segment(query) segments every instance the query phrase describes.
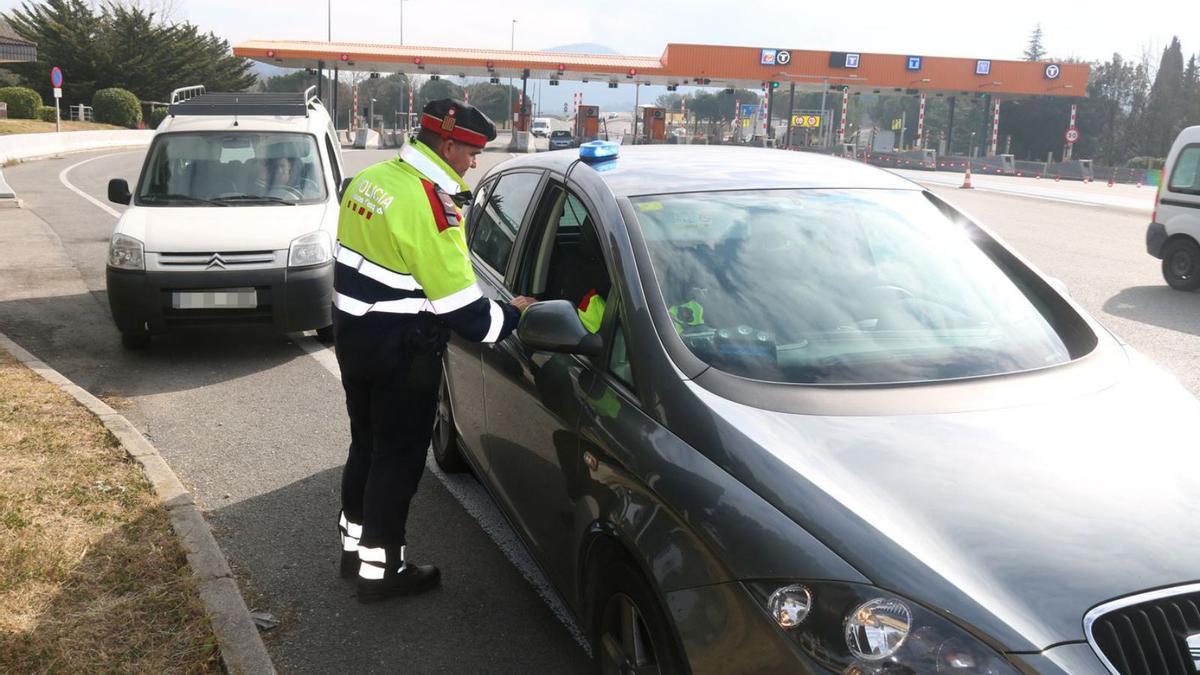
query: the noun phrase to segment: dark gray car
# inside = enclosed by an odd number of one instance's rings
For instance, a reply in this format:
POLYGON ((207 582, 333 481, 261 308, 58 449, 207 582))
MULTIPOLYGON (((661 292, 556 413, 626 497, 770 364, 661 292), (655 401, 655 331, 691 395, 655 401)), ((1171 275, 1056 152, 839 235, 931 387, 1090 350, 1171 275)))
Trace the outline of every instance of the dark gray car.
POLYGON ((531 294, 545 300, 526 311, 517 334, 494 346, 451 342, 434 450, 443 469, 474 471, 592 637, 600 672, 793 673, 1194 673, 1200 630, 1200 467, 1195 442, 1200 406, 1185 390, 1096 323, 990 232, 909 181, 850 161, 763 149, 657 146, 622 149, 619 159, 588 165, 569 152, 530 156, 500 164, 481 180, 466 225, 483 292, 497 298, 531 294))

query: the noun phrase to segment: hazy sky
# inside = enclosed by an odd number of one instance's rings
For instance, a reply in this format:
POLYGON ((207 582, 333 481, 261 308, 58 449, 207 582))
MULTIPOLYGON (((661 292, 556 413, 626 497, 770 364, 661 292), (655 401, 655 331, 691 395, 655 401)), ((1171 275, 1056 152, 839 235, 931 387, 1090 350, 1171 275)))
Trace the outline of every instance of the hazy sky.
MULTIPOLYGON (((1186 55, 1200 51, 1200 4, 1193 0, 1166 0, 1148 3, 1050 2, 1045 0, 863 1, 858 3, 794 0, 756 0, 749 2, 610 0, 603 2, 524 0, 509 2, 466 0, 405 0, 404 5, 404 42, 417 45, 509 48, 511 20, 516 17, 516 48, 535 49, 579 42, 601 43, 629 55, 658 56, 667 42, 680 42, 1011 59, 1019 59, 1034 25, 1041 22, 1048 54, 1058 58, 1107 59, 1115 50, 1135 59, 1148 47, 1157 55, 1174 34, 1180 37, 1186 55)), ((190 21, 235 43, 249 39, 327 39, 327 0, 139 0, 143 6, 168 6, 176 18, 190 21)), ((400 38, 400 0, 333 0, 332 39, 347 42, 397 43, 400 38)), ((21 5, 20 0, 0 0, 0 11, 21 5)))

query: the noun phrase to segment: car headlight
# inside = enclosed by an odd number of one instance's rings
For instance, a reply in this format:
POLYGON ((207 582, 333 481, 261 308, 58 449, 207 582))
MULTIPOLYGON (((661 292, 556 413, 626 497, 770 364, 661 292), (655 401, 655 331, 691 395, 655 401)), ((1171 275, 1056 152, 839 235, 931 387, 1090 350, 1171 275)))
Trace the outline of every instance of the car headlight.
POLYGON ((1018 671, 998 652, 942 616, 909 600, 870 586, 830 582, 811 582, 782 585, 765 581, 746 584, 772 621, 795 641, 800 648, 817 661, 847 675, 915 675, 938 674, 975 675, 1019 675, 1018 671))
POLYGON ((295 239, 290 244, 288 260, 288 267, 299 267, 320 264, 332 260, 332 247, 329 235, 323 231, 317 231, 306 234, 295 239))
POLYGON ((139 240, 124 234, 117 233, 111 238, 107 264, 113 268, 131 270, 144 270, 144 250, 143 243, 139 240))

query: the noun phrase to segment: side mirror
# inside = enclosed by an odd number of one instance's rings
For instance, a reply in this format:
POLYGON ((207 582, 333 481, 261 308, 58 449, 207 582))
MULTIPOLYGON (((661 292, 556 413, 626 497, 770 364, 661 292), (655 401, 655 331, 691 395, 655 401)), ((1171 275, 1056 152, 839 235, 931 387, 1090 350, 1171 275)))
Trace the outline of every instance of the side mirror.
POLYGON ((114 203, 126 205, 130 204, 132 196, 126 179, 110 179, 107 191, 108 200, 114 203))
POLYGON ((589 332, 583 325, 574 307, 567 300, 553 300, 536 303, 527 308, 520 319, 517 331, 518 336, 523 343, 535 350, 593 356, 599 356, 603 350, 603 342, 600 336, 589 332))
POLYGON ((339 201, 344 197, 346 191, 352 183, 353 177, 344 177, 340 185, 338 193, 339 201))

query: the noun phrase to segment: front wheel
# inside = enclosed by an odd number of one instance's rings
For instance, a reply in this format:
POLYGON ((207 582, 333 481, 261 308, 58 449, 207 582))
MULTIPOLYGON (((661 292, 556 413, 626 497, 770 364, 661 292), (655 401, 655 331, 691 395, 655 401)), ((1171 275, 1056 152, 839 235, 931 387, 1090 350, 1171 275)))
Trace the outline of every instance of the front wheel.
POLYGON ((452 407, 448 389, 447 379, 444 374, 439 389, 432 439, 432 448, 435 460, 440 468, 447 473, 461 473, 469 471, 469 467, 461 452, 454 423, 452 407))
POLYGON ((667 617, 647 581, 627 561, 619 560, 598 571, 602 576, 598 581, 593 601, 592 646, 595 674, 600 675, 674 675, 686 671, 676 649, 667 617))
POLYGON ((1200 246, 1195 241, 1188 239, 1175 239, 1167 244, 1163 250, 1162 263, 1162 273, 1168 285, 1175 289, 1185 291, 1193 291, 1200 288, 1200 246))

